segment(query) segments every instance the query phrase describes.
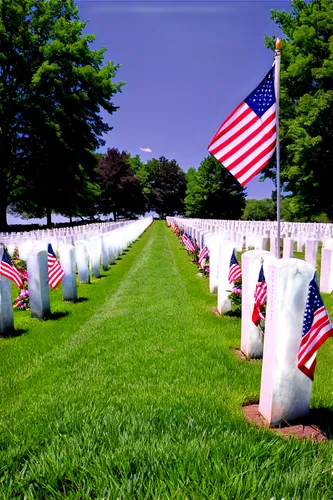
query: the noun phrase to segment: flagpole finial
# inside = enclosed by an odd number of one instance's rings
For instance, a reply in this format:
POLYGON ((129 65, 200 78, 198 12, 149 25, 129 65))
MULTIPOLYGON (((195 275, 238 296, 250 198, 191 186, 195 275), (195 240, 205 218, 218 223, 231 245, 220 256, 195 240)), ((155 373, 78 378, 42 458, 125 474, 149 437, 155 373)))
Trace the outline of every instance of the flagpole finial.
POLYGON ((276 38, 276 41, 275 46, 276 50, 280 50, 282 46, 282 42, 280 38, 276 38))

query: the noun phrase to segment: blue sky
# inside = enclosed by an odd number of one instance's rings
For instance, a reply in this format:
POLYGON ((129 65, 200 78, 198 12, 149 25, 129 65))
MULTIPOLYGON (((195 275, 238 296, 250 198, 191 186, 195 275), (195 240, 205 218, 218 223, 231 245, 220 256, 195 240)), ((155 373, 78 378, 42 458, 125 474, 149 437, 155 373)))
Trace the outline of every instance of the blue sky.
MULTIPOLYGON (((281 35, 279 28, 270 18, 270 9, 289 10, 290 2, 285 0, 217 1, 125 1, 77 0, 81 19, 88 21, 85 32, 97 35, 92 48, 106 47, 105 59, 121 64, 114 81, 126 81, 121 94, 115 95, 114 102, 120 107, 111 117, 103 114, 114 129, 105 136, 106 144, 102 151, 109 147, 116 147, 133 155, 140 154, 143 161, 162 155, 170 159, 175 159, 185 172, 191 167, 197 168, 208 153, 207 146, 222 122, 239 102, 251 92, 266 74, 273 61, 272 52, 264 47, 264 35, 281 35), (153 152, 144 152, 139 148, 148 148, 153 152)), ((247 184, 247 194, 249 198, 259 198, 271 197, 272 181, 258 182, 258 176, 247 184)), ((8 218, 9 223, 18 223, 18 219, 8 218)))

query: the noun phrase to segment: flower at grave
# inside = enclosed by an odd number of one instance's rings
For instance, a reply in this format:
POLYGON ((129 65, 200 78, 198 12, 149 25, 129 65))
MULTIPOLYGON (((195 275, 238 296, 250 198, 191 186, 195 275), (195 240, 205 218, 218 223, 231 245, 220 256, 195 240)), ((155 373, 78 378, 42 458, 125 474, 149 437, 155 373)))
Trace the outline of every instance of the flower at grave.
POLYGON ((242 278, 237 279, 233 284, 232 290, 227 290, 231 293, 227 296, 231 301, 232 305, 239 309, 241 308, 242 285, 242 278))
POLYGON ((20 310, 26 310, 30 308, 30 299, 29 292, 27 288, 27 282, 25 285, 26 288, 22 289, 19 295, 16 299, 14 303, 13 307, 20 310))

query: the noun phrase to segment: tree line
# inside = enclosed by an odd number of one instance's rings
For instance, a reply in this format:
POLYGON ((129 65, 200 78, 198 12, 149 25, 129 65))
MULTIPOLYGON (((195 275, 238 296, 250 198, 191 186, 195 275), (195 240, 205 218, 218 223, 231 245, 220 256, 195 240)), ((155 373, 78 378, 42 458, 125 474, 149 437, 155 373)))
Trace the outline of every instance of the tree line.
MULTIPOLYGON (((112 214, 113 218, 139 215, 154 209, 161 217, 174 213, 195 217, 236 219, 240 217, 265 219, 275 217, 276 200, 274 194, 271 200, 246 200, 246 193, 213 157, 206 157, 197 168, 192 168, 185 174, 176 162, 163 157, 143 163, 140 158, 112 148, 102 155, 95 153, 105 146, 104 134, 113 129, 102 117, 101 109, 111 116, 119 108, 113 103, 114 96, 122 91, 125 82, 114 82, 119 65, 111 61, 104 61, 105 48, 94 50, 90 47, 96 36, 82 33, 86 23, 79 18, 78 8, 72 0, 0 0, 0 232, 7 229, 6 212, 26 218, 46 218, 50 226, 52 213, 70 217, 93 218, 100 214, 112 214)), ((282 219, 287 220, 333 220, 333 31, 332 0, 291 0, 290 12, 272 10, 271 16, 283 33, 281 68, 280 124, 282 201, 282 219)), ((262 172, 261 179, 271 178, 276 183, 276 165, 274 159, 262 172)), ((266 37, 266 46, 274 50, 275 39, 266 37)))

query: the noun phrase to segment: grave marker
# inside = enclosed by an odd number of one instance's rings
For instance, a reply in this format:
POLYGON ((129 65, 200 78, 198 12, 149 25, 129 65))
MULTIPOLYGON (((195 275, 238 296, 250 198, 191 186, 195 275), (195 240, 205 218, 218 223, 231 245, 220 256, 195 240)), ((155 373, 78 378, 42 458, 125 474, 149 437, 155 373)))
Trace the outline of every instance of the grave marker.
POLYGON ((298 369, 298 354, 302 336, 303 319, 307 297, 309 284, 315 272, 314 266, 300 259, 280 259, 271 263, 268 268, 268 277, 269 283, 267 301, 265 335, 260 394, 259 411, 269 424, 277 424, 284 420, 289 421, 306 416, 309 410, 312 382, 307 376, 298 369))

